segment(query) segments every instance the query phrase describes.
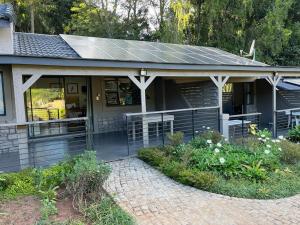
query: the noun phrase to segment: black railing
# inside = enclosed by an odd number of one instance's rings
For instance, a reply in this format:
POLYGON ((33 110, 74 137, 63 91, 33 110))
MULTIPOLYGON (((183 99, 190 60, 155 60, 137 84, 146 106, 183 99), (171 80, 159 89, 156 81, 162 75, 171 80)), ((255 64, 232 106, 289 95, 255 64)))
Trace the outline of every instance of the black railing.
POLYGON ((63 159, 68 155, 72 156, 82 152, 86 149, 91 149, 93 144, 90 137, 91 133, 88 124, 87 118, 75 118, 71 119, 29 122, 22 124, 0 124, 0 171, 8 172, 11 171, 16 171, 30 167, 45 167, 54 164, 63 159), (32 127, 42 126, 46 124, 48 128, 48 124, 51 124, 48 132, 32 135, 32 127))
POLYGON ((223 121, 223 133, 225 137, 226 138, 230 140, 228 141, 234 141, 238 139, 247 137, 252 134, 253 134, 258 131, 261 127, 260 123, 260 119, 261 113, 250 113, 248 114, 230 115, 228 119, 223 121))
POLYGON ((287 135, 289 129, 291 129, 296 126, 300 125, 300 108, 289 108, 291 109, 286 109, 276 110, 275 113, 276 122, 275 127, 275 132, 274 136, 277 137, 281 135, 285 136, 286 135, 287 135))
POLYGON ((188 141, 207 130, 215 130, 220 131, 219 120, 219 107, 205 107, 201 108, 196 108, 176 110, 159 111, 143 113, 130 113, 126 114, 126 127, 127 131, 128 153, 129 155, 136 154, 137 150, 143 147, 160 146, 168 144, 168 140, 167 136, 176 132, 182 132, 184 136, 184 141, 188 141))

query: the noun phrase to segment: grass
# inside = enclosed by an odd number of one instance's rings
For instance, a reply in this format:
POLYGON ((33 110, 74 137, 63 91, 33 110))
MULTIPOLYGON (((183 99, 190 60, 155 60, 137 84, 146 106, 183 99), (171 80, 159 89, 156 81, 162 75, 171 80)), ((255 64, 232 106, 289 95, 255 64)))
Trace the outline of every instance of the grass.
POLYGON ((141 149, 138 153, 139 158, 158 169, 166 175, 179 182, 188 185, 204 190, 220 194, 236 197, 255 199, 274 199, 292 196, 300 193, 300 145, 284 140, 273 140, 270 133, 266 130, 257 132, 249 138, 243 140, 239 140, 236 144, 232 144, 225 141, 221 135, 217 132, 209 131, 195 138, 185 145, 182 141, 184 139, 182 134, 174 135, 170 141, 171 145, 158 148, 149 148, 141 149))

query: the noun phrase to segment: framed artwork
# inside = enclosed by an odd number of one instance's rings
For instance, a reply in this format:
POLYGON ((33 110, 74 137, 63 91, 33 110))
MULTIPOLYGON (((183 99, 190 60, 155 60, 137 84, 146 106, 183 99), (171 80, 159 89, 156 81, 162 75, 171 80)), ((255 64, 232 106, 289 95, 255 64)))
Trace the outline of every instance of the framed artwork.
POLYGON ((119 105, 119 101, 118 94, 117 92, 108 92, 110 93, 106 93, 106 103, 108 106, 119 105))
POLYGON ((118 91, 118 84, 117 80, 106 80, 105 83, 105 91, 110 91, 115 92, 113 91, 118 91))
POLYGON ((78 94, 78 84, 76 83, 68 83, 67 86, 67 93, 70 94, 78 94))

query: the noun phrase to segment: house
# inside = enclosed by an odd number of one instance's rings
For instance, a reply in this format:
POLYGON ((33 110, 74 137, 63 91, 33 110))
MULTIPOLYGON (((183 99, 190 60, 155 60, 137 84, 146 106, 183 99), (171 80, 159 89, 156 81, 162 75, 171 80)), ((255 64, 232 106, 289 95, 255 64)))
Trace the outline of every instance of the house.
POLYGON ((112 160, 135 154, 139 147, 165 144, 167 134, 182 130, 187 140, 208 129, 217 129, 229 139, 246 135, 250 125, 273 130, 274 136, 286 132, 291 126, 298 124, 300 97, 299 84, 300 68, 292 67, 273 67, 260 62, 235 55, 216 48, 137 41, 122 40, 66 35, 49 35, 14 32, 13 6, 4 3, 0 7, 0 171, 10 171, 28 167, 49 165, 63 158, 66 154, 74 155, 88 148, 96 149, 99 159, 112 160))

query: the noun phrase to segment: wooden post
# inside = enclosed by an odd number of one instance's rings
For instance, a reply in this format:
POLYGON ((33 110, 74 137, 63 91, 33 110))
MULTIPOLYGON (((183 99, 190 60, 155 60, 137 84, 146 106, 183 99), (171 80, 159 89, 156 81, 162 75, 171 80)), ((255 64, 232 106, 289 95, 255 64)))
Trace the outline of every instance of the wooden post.
POLYGON ((218 76, 216 80, 215 76, 210 76, 211 79, 217 87, 218 91, 218 100, 219 112, 220 128, 220 132, 223 133, 223 88, 227 81, 228 81, 229 77, 230 76, 225 76, 223 80, 223 76, 218 76))
MULTIPOLYGON (((141 109, 142 113, 146 113, 147 112, 146 97, 146 90, 147 88, 152 82, 155 78, 157 76, 152 76, 147 79, 147 81, 145 80, 145 76, 140 76, 140 81, 138 81, 136 77, 134 75, 130 75, 128 76, 137 87, 139 87, 141 94, 141 109)), ((147 147, 149 144, 149 134, 147 117, 143 115, 142 120, 142 127, 143 141, 144 147, 147 147)))

